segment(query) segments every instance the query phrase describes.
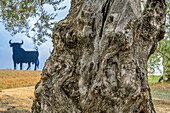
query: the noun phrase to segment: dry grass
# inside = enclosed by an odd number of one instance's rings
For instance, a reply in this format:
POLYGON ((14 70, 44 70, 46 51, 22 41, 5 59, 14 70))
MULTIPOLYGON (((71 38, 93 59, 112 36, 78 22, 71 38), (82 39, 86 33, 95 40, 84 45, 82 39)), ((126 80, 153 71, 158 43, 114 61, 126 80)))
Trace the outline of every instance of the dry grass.
POLYGON ((8 88, 24 87, 26 86, 35 85, 40 79, 40 77, 41 71, 34 71, 18 70, 0 70, 0 90, 8 88))

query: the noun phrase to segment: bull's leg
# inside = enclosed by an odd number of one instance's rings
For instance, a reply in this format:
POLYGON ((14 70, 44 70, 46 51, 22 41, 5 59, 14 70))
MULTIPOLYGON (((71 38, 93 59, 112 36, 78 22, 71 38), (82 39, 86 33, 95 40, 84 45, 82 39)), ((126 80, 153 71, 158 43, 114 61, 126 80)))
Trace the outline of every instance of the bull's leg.
POLYGON ((30 63, 28 63, 28 66, 27 71, 30 67, 30 63))
POLYGON ((14 70, 16 70, 16 63, 14 61, 14 70))
POLYGON ((36 63, 35 61, 35 66, 34 70, 36 70, 36 63))
POLYGON ((22 63, 20 63, 20 70, 22 70, 22 63))

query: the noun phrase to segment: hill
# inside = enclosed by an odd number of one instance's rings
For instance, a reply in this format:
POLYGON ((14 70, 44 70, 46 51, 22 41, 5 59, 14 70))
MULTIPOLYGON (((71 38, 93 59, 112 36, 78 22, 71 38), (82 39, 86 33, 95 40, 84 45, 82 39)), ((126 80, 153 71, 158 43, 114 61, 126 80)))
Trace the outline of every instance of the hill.
POLYGON ((19 70, 0 70, 0 90, 8 88, 24 87, 32 85, 34 85, 39 81, 41 76, 40 77, 41 71, 35 71, 19 70))

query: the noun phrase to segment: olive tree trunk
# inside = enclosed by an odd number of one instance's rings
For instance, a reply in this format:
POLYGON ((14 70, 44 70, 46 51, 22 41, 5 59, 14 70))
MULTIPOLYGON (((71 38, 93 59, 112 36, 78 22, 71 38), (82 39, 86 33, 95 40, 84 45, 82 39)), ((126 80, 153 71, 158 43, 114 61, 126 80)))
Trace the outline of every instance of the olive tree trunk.
POLYGON ((33 113, 106 113, 155 113, 154 107, 153 107, 147 75, 147 61, 149 57, 155 50, 157 46, 157 42, 163 38, 165 30, 165 16, 166 7, 165 0, 148 0, 144 11, 141 14, 140 0, 71 0, 71 8, 67 17, 56 24, 53 30, 53 42, 54 48, 48 60, 47 60, 43 69, 41 80, 36 86, 35 91, 35 99, 33 103, 32 110, 33 113))

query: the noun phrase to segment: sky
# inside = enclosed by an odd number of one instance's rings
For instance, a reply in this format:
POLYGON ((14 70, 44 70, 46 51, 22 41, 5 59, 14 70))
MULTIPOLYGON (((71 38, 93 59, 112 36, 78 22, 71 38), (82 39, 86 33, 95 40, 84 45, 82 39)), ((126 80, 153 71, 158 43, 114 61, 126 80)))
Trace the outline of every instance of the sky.
MULTIPOLYGON (((34 51, 34 44, 32 40, 33 39, 28 38, 23 34, 18 34, 12 37, 9 32, 5 30, 5 29, 1 22, 0 25, 0 69, 14 69, 12 57, 12 49, 9 44, 9 40, 13 39, 12 40, 12 42, 21 42, 22 39, 24 42, 22 46, 23 49, 27 51, 34 51)), ((36 69, 40 71, 42 70, 46 60, 47 60, 50 55, 50 51, 52 51, 53 47, 51 39, 48 38, 47 41, 40 46, 38 48, 39 54, 39 58, 40 64, 38 69, 36 69)), ((60 6, 67 6, 66 9, 54 12, 58 14, 57 17, 57 19, 55 21, 57 22, 62 19, 66 17, 70 8, 70 0, 63 0, 65 1, 61 3, 60 6)), ((45 5, 45 10, 47 10, 49 12, 53 12, 53 8, 51 6, 47 5, 45 5)), ((29 66, 27 64, 23 64, 23 70, 27 70, 25 69, 29 66)), ((31 66, 30 70, 34 70, 34 65, 31 65, 31 66)), ((21 69, 20 68, 19 64, 17 64, 17 70, 21 69)))

